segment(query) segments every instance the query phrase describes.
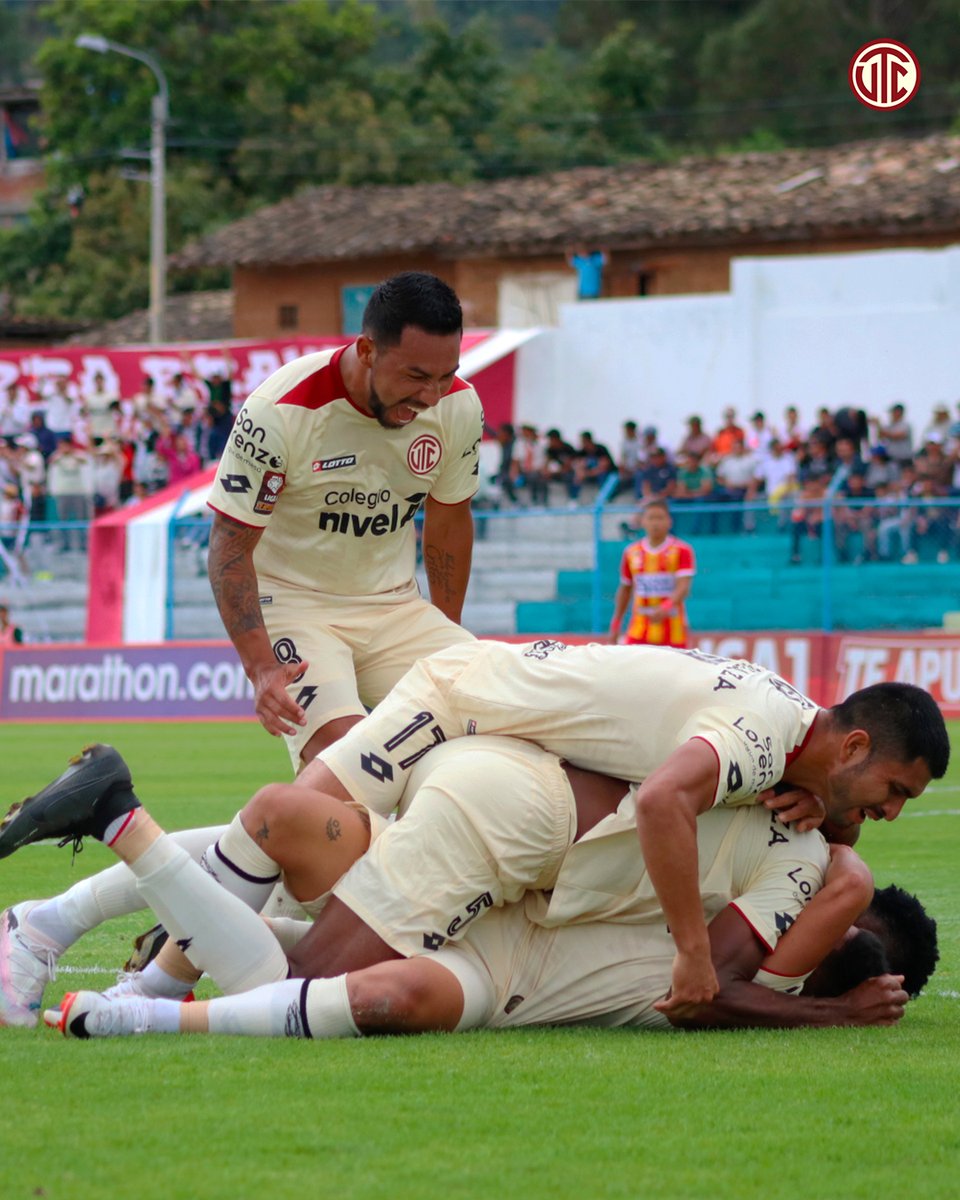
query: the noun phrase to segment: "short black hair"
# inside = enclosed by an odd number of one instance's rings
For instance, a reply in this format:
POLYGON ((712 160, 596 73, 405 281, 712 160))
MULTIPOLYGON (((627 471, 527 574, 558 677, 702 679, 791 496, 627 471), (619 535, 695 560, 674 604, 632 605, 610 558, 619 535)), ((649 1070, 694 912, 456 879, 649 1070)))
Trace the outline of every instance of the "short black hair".
POLYGON ((841 730, 863 729, 871 736, 872 754, 895 757, 902 762, 911 762, 920 757, 925 761, 933 778, 943 778, 949 762, 950 744, 943 716, 936 702, 928 692, 917 686, 896 682, 887 682, 873 685, 855 692, 842 702, 829 710, 832 718, 841 730))
POLYGON ((436 276, 423 272, 404 272, 381 282, 374 290, 365 308, 362 323, 363 332, 379 347, 392 346, 400 342, 404 329, 413 326, 433 335, 443 336, 462 332, 463 316, 459 299, 452 288, 436 276))
POLYGON ((892 967, 883 941, 876 933, 861 928, 857 933, 827 955, 803 990, 813 995, 835 997, 843 995, 868 979, 892 973, 892 967))
POLYGON ((911 997, 916 997, 932 975, 939 959, 936 921, 929 915, 917 897, 894 885, 876 890, 867 912, 877 919, 885 929, 882 937, 892 973, 904 976, 904 988, 911 997))

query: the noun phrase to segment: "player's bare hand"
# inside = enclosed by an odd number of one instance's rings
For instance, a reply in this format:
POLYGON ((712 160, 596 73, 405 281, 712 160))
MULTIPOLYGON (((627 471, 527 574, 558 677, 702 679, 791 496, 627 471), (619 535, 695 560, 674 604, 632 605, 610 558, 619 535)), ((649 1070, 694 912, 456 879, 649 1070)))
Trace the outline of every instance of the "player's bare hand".
POLYGON ((864 981, 845 995, 849 1008, 849 1025, 893 1025, 902 1018, 909 996, 903 988, 903 975, 884 975, 864 981))
POLYGON ((694 1009, 713 1000, 719 991, 719 985, 709 952, 697 954, 678 952, 673 963, 671 990, 664 999, 656 1002, 654 1006, 658 1011, 679 1016, 691 1015, 694 1009))
POLYGON ((822 800, 814 794, 802 788, 790 788, 779 791, 771 789, 759 794, 758 799, 767 808, 776 812, 784 823, 793 823, 797 832, 806 832, 819 827, 826 817, 826 810, 822 800))
POLYGON ((289 694, 286 689, 309 665, 305 662, 289 662, 272 664, 262 668, 254 675, 255 709, 260 722, 268 732, 275 736, 296 733, 296 727, 306 725, 305 711, 289 694))

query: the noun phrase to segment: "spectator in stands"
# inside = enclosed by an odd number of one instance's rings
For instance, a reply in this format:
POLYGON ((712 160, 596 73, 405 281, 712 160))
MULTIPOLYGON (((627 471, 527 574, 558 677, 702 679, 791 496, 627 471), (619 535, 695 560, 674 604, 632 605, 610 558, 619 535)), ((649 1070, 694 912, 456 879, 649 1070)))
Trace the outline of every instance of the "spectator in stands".
POLYGON ((545 468, 547 482, 563 483, 569 490, 573 477, 572 463, 576 452, 573 447, 563 439, 558 429, 552 428, 546 432, 546 444, 544 450, 546 463, 545 468))
POLYGON ((495 437, 500 449, 499 461, 497 470, 491 478, 491 482, 497 486, 501 495, 505 496, 512 504, 518 502, 514 487, 514 483, 519 472, 514 460, 516 441, 516 432, 512 423, 504 422, 498 426, 495 437))
POLYGON ((158 437, 156 447, 156 453, 167 465, 167 480, 169 484, 181 483, 201 470, 202 464, 199 455, 191 445, 189 437, 182 432, 168 432, 158 437))
POLYGON ((97 439, 92 452, 94 498, 93 499, 95 515, 111 511, 118 507, 120 500, 120 487, 124 471, 125 461, 119 443, 112 439, 97 439))
POLYGON ((80 414, 80 406, 78 400, 69 393, 69 380, 61 375, 55 379, 45 404, 46 423, 58 442, 65 442, 71 440, 75 424, 80 414))
POLYGON ((952 439, 951 432, 951 423, 948 406, 940 404, 935 407, 929 420, 923 430, 920 439, 921 447, 931 440, 939 443, 945 447, 949 446, 952 439))
POLYGON ((899 475, 899 469, 890 459, 885 447, 881 445, 874 445, 870 451, 870 457, 866 467, 865 478, 866 486, 876 493, 878 488, 885 487, 894 484, 899 475))
POLYGON ((884 444, 891 460, 899 466, 913 462, 913 434, 911 424, 906 420, 904 404, 897 402, 889 408, 889 419, 884 423, 875 418, 871 418, 874 430, 874 440, 884 444))
POLYGON ((790 452, 785 450, 779 438, 775 437, 770 442, 767 453, 758 459, 755 470, 755 476, 758 486, 757 490, 767 501, 773 511, 789 496, 797 491, 797 466, 795 456, 790 452))
POLYGON ((57 522, 85 523, 83 527, 61 529, 61 549, 67 551, 74 549, 83 551, 86 547, 86 527, 93 514, 93 469, 90 453, 69 441, 61 443, 50 459, 48 465, 47 488, 49 496, 53 499, 57 522))
POLYGON ((642 468, 637 479, 637 498, 646 501, 655 500, 667 501, 675 494, 677 473, 675 466, 669 461, 665 448, 658 446, 652 450, 646 466, 642 468))
POLYGON ((617 460, 619 482, 616 494, 632 488, 634 480, 643 460, 643 444, 639 438, 637 422, 628 419, 623 425, 617 460))
POLYGON ((723 410, 723 424, 712 440, 712 452, 715 464, 719 463, 720 459, 729 454, 737 441, 745 442, 745 431, 736 423, 736 412, 734 408, 728 407, 723 410))
POLYGON ((172 385, 173 389, 171 403, 174 419, 181 420, 185 414, 194 412, 201 404, 200 397, 193 385, 182 372, 178 372, 173 378, 172 385))
POLYGON ((22 629, 11 621, 8 606, 0 604, 0 649, 23 643, 23 634, 22 629))
POLYGON ((767 425, 765 414, 758 410, 752 414, 747 432, 744 440, 748 450, 756 456, 758 460, 763 458, 767 453, 771 443, 777 436, 776 431, 767 425))
POLYGON ((838 438, 844 438, 849 440, 853 443, 857 457, 862 459, 869 436, 869 428, 866 414, 863 409, 850 406, 843 406, 835 412, 833 420, 838 438))
POLYGON ((914 563, 918 560, 913 545, 913 528, 916 517, 916 508, 907 502, 916 498, 917 477, 913 465, 902 465, 897 481, 883 489, 877 489, 877 496, 897 503, 883 509, 877 527, 877 556, 884 561, 892 561, 897 558, 906 563, 914 563))
POLYGON ((842 437, 837 439, 834 449, 834 470, 833 479, 838 485, 854 474, 864 475, 866 468, 859 455, 856 442, 848 438, 842 437))
POLYGON ((688 431, 678 449, 678 457, 682 454, 702 462, 712 449, 712 438, 704 431, 701 417, 696 414, 687 418, 688 431))
POLYGON ((599 488, 611 477, 617 474, 617 470, 611 455, 606 446, 595 441, 591 431, 585 430, 580 433, 580 445, 572 461, 573 475, 570 493, 572 499, 578 499, 584 487, 599 488))
POLYGON ((14 440, 18 455, 18 471, 21 496, 29 516, 29 522, 43 522, 46 516, 46 464, 35 435, 31 433, 24 433, 14 440))
POLYGON ((228 441, 233 424, 233 415, 229 402, 220 391, 216 396, 212 395, 207 411, 209 430, 206 449, 207 453, 206 462, 218 462, 228 441))
POLYGON ((548 501, 547 492, 546 461, 545 447, 535 427, 530 424, 523 424, 521 428, 516 453, 516 459, 518 470, 517 487, 525 487, 529 490, 531 502, 536 505, 546 505, 548 501))
POLYGON ((841 563, 871 561, 877 558, 876 541, 876 509, 863 504, 874 499, 874 491, 867 486, 864 472, 853 472, 847 476, 838 488, 837 499, 833 512, 837 558, 841 563))
POLYGON ((939 432, 932 432, 916 456, 914 462, 920 480, 930 480, 936 495, 945 496, 949 494, 952 486, 953 464, 950 458, 945 454, 942 436, 939 432))
POLYGON ((117 432, 115 416, 118 405, 119 397, 115 390, 107 387, 105 377, 102 372, 97 371, 89 385, 81 387, 81 401, 86 411, 91 439, 105 439, 115 437, 117 432))
POLYGON ((797 454, 806 444, 806 435, 801 424, 798 411, 795 406, 790 405, 784 410, 784 429, 782 441, 784 450, 789 453, 797 454))
POLYGON ((232 383, 229 373, 234 365, 232 359, 227 359, 227 374, 222 370, 218 368, 212 372, 210 376, 203 380, 209 394, 208 407, 212 410, 215 403, 225 408, 231 416, 232 423, 232 410, 233 390, 232 383))
MULTIPOLYGON (((716 488, 714 471, 702 455, 689 453, 678 455, 676 465, 676 482, 672 500, 675 505, 708 504, 716 500, 716 488)), ((697 535, 705 530, 711 533, 718 532, 718 516, 715 512, 707 513, 696 512, 692 518, 692 534, 697 535)))
POLYGON ((808 444, 818 441, 824 444, 827 448, 829 457, 833 457, 833 451, 838 435, 837 429, 833 416, 827 407, 819 407, 817 417, 817 423, 811 430, 807 439, 808 444))
POLYGON ((829 478, 824 475, 809 478, 802 482, 791 516, 791 563, 800 565, 803 561, 803 546, 805 542, 817 541, 822 537, 823 514, 823 502, 829 478))
MULTIPOLYGON (((728 503, 739 504, 748 503, 754 500, 758 489, 757 472, 758 466, 757 457, 747 449, 743 438, 738 438, 733 441, 730 451, 719 459, 716 466, 718 490, 718 499, 728 503)), ((754 528, 755 518, 750 514, 743 516, 737 513, 732 522, 733 531, 754 528)))
POLYGON ((798 472, 798 478, 801 485, 812 479, 821 479, 828 483, 834 472, 835 464, 828 442, 818 437, 811 437, 807 443, 806 452, 800 457, 798 472))
POLYGON ((953 536, 952 512, 936 501, 942 499, 944 493, 937 489, 931 478, 918 477, 911 493, 915 499, 927 500, 932 503, 915 509, 910 530, 910 545, 901 562, 917 563, 921 548, 925 543, 933 550, 937 563, 945 565, 950 559, 949 549, 953 536))

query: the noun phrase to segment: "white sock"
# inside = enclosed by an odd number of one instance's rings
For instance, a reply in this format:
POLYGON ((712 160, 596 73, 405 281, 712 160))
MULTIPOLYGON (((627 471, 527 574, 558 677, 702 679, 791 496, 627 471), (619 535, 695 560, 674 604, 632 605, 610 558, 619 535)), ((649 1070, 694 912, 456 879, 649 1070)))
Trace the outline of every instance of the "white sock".
POLYGON ((165 998, 158 998, 149 1001, 148 1019, 149 1031, 160 1033, 178 1033, 180 1029, 180 1018, 181 1000, 165 998))
MULTIPOLYGON (((111 918, 142 910, 148 907, 137 888, 135 877, 124 864, 119 863, 93 876, 79 881, 63 894, 45 901, 32 910, 29 923, 64 947, 70 946, 85 933, 111 918)), ((192 859, 198 860, 211 841, 224 832, 225 826, 180 831, 169 835, 179 845, 183 846, 192 859)))
POLYGON ((306 994, 301 1001, 301 1010, 305 1025, 305 1035, 315 1039, 361 1036, 353 1017, 347 991, 347 974, 333 978, 312 980, 307 983, 306 994))
POLYGON ((224 888, 257 912, 261 910, 273 891, 280 877, 280 870, 276 862, 266 854, 244 828, 238 814, 224 833, 204 852, 200 864, 224 888))
POLYGON ((140 974, 140 985, 144 995, 154 998, 167 998, 181 1002, 192 991, 195 985, 172 976, 167 972, 154 960, 147 965, 140 974))
POLYGON ((346 975, 335 978, 308 981, 290 980, 264 986, 242 995, 218 998, 211 1001, 208 1010, 209 1029, 211 1033, 253 1036, 329 1038, 358 1036, 359 1032, 353 1020, 347 996, 346 975))
POLYGON ((240 900, 224 889, 167 836, 161 836, 130 867, 136 876, 141 894, 194 966, 210 975, 222 991, 232 993, 286 978, 288 967, 284 953, 264 922, 240 900))
POLYGON ((305 985, 303 980, 286 980, 268 984, 238 995, 215 998, 208 1004, 209 1033, 265 1037, 304 1036, 300 1016, 300 997, 305 985))

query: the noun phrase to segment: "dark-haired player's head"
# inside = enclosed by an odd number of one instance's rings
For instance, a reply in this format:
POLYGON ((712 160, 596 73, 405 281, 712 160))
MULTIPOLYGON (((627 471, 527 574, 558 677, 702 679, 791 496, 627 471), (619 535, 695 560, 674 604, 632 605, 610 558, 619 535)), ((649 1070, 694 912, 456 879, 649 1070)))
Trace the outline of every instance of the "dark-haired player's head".
POLYGON ((894 885, 875 891, 873 901, 841 942, 809 977, 804 987, 804 993, 820 996, 837 996, 851 990, 867 979, 886 974, 903 975, 904 990, 915 999, 932 975, 939 957, 936 923, 916 897, 894 885))
POLYGON ((924 689, 908 684, 892 682, 863 688, 829 710, 830 728, 837 738, 837 753, 829 769, 822 794, 829 818, 841 826, 861 823, 866 818, 892 820, 899 814, 906 800, 918 796, 932 779, 944 776, 949 762, 950 746, 944 719, 936 702, 924 689))
POLYGON ((435 406, 454 384, 459 361, 463 318, 460 302, 452 288, 436 276, 421 272, 405 272, 385 280, 374 290, 364 312, 361 335, 356 342, 357 361, 367 370, 366 395, 356 397, 384 429, 399 429, 411 423, 417 415, 435 406))
POLYGON ((442 337, 462 334, 463 316, 460 301, 452 288, 436 276, 423 272, 403 272, 382 282, 374 289, 364 311, 362 322, 363 333, 373 340, 378 349, 385 349, 400 343, 404 330, 411 325, 429 334, 442 337))

